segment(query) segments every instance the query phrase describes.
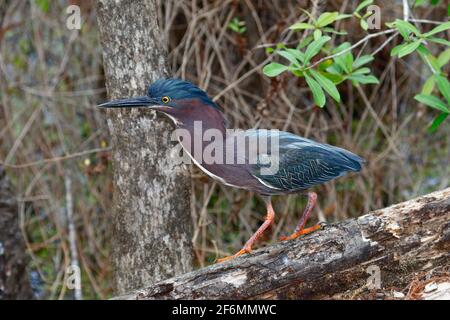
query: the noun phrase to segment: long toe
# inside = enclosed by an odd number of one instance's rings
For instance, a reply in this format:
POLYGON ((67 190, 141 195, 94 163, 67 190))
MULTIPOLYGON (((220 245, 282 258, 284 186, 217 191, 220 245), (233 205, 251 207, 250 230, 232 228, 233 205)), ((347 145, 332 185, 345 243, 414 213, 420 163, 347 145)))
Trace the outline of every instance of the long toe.
POLYGON ((217 261, 215 262, 220 263, 229 260, 233 259, 247 253, 251 253, 251 248, 244 248, 242 249, 233 255, 228 256, 223 258, 217 259, 217 261))
POLYGON ((298 238, 300 236, 308 234, 313 232, 317 230, 322 228, 322 224, 318 224, 308 228, 305 228, 288 236, 284 236, 280 237, 281 242, 282 241, 291 240, 298 238))

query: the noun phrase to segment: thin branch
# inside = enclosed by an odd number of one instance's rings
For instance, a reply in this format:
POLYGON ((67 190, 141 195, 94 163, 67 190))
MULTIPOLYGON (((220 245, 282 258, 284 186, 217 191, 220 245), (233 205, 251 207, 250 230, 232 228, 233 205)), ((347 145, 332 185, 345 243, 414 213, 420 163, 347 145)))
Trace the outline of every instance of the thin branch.
POLYGON ((409 15, 409 7, 408 0, 404 0, 402 1, 403 3, 403 20, 408 21, 409 15))
POLYGON ((370 34, 365 37, 354 44, 348 48, 345 49, 337 53, 320 59, 311 65, 304 69, 307 70, 313 68, 319 64, 325 61, 342 55, 347 52, 352 50, 363 44, 370 39, 373 38, 383 35, 393 33, 397 31, 393 29, 390 29, 376 33, 370 34))
POLYGON ((0 164, 6 167, 14 169, 18 169, 23 168, 39 165, 66 160, 94 153, 103 152, 109 151, 112 150, 112 147, 107 147, 105 148, 96 148, 67 155, 58 157, 50 158, 23 164, 10 164, 2 162, 0 162, 0 164))
MULTIPOLYGON (((76 232, 73 211, 72 181, 72 180, 68 171, 65 177, 66 201, 66 211, 68 227, 69 239, 69 244, 71 259, 71 267, 80 270, 78 256, 76 241, 76 232)), ((75 279, 74 296, 74 300, 82 300, 82 294, 81 283, 80 279, 75 279)))
POLYGON ((417 23, 432 24, 439 25, 443 23, 439 21, 438 21, 423 19, 409 19, 408 21, 417 23))
POLYGON ((377 54, 380 51, 390 42, 398 35, 398 32, 396 32, 388 38, 384 43, 373 52, 372 53, 371 55, 373 56, 377 54))

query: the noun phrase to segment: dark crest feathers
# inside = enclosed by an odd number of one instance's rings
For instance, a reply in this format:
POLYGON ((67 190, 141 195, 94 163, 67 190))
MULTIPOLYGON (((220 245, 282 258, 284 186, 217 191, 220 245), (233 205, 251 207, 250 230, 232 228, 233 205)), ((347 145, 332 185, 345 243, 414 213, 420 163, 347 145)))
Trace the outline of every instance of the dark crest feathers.
POLYGON ((172 99, 176 100, 191 99, 198 99, 202 101, 202 103, 207 104, 215 108, 221 110, 209 97, 206 92, 201 89, 190 82, 179 79, 171 78, 169 79, 160 79, 156 81, 150 86, 148 90, 148 94, 150 97, 159 98, 164 96, 168 96, 172 99))

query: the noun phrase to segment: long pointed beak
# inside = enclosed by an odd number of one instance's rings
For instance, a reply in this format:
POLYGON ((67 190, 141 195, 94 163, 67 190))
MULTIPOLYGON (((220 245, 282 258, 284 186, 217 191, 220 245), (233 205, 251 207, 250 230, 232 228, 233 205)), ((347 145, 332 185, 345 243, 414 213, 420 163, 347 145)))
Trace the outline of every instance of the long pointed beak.
POLYGON ((97 105, 97 107, 104 108, 125 108, 146 107, 157 106, 158 104, 155 100, 147 96, 140 96, 142 97, 137 97, 112 101, 97 105))

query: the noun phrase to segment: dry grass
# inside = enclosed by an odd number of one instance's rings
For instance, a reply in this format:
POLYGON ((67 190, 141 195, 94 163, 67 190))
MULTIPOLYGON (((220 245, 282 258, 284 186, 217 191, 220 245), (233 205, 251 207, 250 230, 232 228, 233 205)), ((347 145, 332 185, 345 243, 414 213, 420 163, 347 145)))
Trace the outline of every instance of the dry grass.
MULTIPOLYGON (((174 76, 189 79, 207 91, 224 109, 232 128, 277 128, 349 149, 369 160, 363 172, 318 187, 319 201, 318 218, 332 222, 359 215, 364 212, 448 186, 450 150, 448 123, 431 136, 425 130, 435 112, 418 105, 413 98, 428 75, 426 68, 414 55, 404 60, 391 59, 389 51, 400 39, 395 39, 379 52, 372 66, 373 72, 380 80, 380 85, 368 85, 358 89, 344 83, 339 88, 343 101, 339 106, 330 100, 324 110, 315 107, 304 82, 288 74, 272 80, 262 74, 261 69, 272 57, 266 53, 267 44, 295 43, 304 35, 287 32, 286 28, 301 17, 300 8, 311 8, 311 2, 302 1, 252 1, 248 0, 196 1, 161 0, 160 18, 163 34, 169 42, 170 52, 168 61, 174 76), (234 16, 246 21, 247 31, 243 34, 234 33, 227 26, 234 16)), ((53 1, 48 12, 44 12, 31 1, 15 1, 9 7, 0 34, 0 98, 0 157, 16 187, 21 205, 20 216, 31 259, 30 268, 44 282, 42 296, 48 298, 65 298, 72 294, 65 289, 66 268, 71 262, 65 181, 72 180, 70 193, 74 201, 74 221, 79 260, 82 270, 84 296, 102 298, 110 296, 108 258, 108 218, 112 189, 108 134, 103 117, 93 106, 106 98, 95 14, 92 3, 87 1, 82 4, 83 27, 78 36, 66 29, 64 19, 65 5, 53 1)), ((193 167, 193 213, 195 251, 199 267, 211 263, 217 255, 236 251, 261 222, 265 214, 263 205, 254 194, 217 185, 193 167)), ((268 243, 292 230, 305 203, 305 197, 291 195, 275 199, 276 223, 265 239, 268 243)), ((351 11, 354 4, 349 1, 322 2, 313 6, 313 11, 351 11)), ((384 22, 401 16, 401 8, 388 1, 379 1, 384 22)), ((373 52, 388 39, 388 35, 373 39, 355 51, 354 55, 373 52)), ((355 42, 364 36, 357 23, 348 21, 340 27, 349 31, 347 41, 355 42)), ((421 19, 444 20, 444 10, 419 9, 421 19)), ((340 35, 331 39, 335 45, 345 40, 340 35)))

